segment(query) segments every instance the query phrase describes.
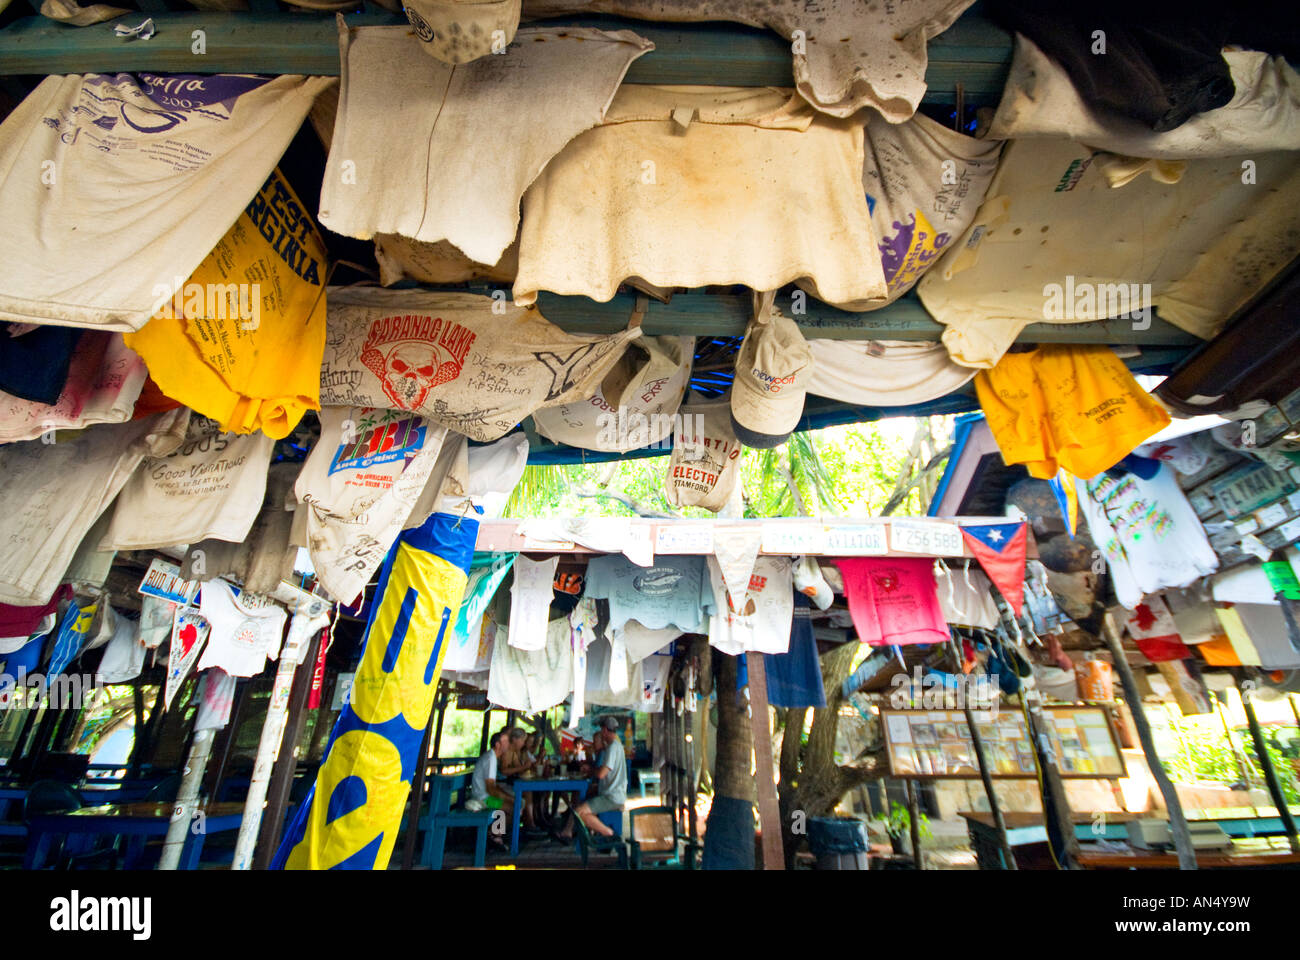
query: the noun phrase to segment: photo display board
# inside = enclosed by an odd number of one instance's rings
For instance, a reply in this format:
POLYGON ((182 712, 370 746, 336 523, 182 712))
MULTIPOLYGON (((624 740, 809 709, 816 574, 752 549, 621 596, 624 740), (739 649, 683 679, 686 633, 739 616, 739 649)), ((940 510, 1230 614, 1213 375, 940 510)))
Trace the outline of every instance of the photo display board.
MULTIPOLYGON (((900 710, 884 708, 880 710, 892 776, 914 779, 935 778, 979 778, 979 768, 972 735, 964 710, 900 710)), ((1045 722, 1062 778, 1121 778, 1128 775, 1109 716, 1103 708, 1056 706, 1044 708, 1045 722)), ((993 778, 1036 778, 1033 748, 1022 712, 1005 708, 995 711, 972 710, 980 735, 993 778)))

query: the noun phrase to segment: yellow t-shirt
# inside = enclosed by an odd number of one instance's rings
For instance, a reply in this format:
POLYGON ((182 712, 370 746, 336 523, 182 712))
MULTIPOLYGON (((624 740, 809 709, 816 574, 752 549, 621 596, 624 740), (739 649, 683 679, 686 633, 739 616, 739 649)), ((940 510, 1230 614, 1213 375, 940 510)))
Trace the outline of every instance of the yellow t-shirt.
POLYGON ((981 371, 975 378, 977 396, 1006 463, 1024 463, 1032 477, 1051 480, 1061 467, 1078 478, 1091 478, 1120 461, 1137 446, 1171 422, 1168 412, 1139 385, 1117 356, 1106 346, 1046 345, 1029 352, 1005 354, 991 370, 981 371))
POLYGON ((142 356, 154 381, 166 395, 219 422, 223 430, 248 434, 259 429, 276 440, 289 434, 307 410, 319 410, 319 382, 326 327, 326 247, 311 218, 277 168, 192 276, 138 333, 123 335, 127 345, 142 356))

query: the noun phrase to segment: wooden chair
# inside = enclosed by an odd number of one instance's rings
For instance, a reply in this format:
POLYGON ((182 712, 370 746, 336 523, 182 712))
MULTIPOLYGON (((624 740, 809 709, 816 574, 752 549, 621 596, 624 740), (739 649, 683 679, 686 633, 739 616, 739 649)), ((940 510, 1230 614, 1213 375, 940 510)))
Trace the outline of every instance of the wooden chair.
POLYGON ((574 825, 576 841, 583 868, 587 867, 591 851, 602 853, 612 850, 616 854, 620 869, 628 869, 627 847, 621 836, 606 837, 592 834, 580 817, 574 815, 574 825))
POLYGON ((680 868, 684 866, 681 856, 673 808, 664 806, 635 808, 629 812, 631 839, 631 868, 636 871, 645 868, 680 868))

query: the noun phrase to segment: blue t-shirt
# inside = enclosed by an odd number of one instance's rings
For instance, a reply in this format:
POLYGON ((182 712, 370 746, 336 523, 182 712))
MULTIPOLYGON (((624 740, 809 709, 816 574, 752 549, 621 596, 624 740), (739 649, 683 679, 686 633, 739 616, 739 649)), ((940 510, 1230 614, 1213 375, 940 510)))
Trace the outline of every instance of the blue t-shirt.
POLYGON ((685 632, 699 632, 715 602, 704 556, 673 556, 657 557, 653 566, 641 568, 622 555, 603 555, 592 559, 588 565, 584 596, 609 600, 611 629, 621 628, 631 618, 650 629, 660 629, 672 625, 685 632))

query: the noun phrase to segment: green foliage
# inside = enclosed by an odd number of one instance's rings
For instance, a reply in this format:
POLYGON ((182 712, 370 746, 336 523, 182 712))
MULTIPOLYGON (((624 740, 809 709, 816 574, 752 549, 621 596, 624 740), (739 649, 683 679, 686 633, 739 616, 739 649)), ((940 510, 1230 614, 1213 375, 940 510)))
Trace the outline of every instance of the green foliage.
MULTIPOLYGON (((744 449, 741 462, 745 517, 814 516, 877 516, 889 498, 907 454, 913 419, 897 419, 888 421, 861 423, 796 433, 784 445, 768 450, 744 449)), ((665 500, 663 480, 667 465, 667 456, 627 458, 617 462, 528 467, 505 510, 507 517, 634 516, 638 511, 612 496, 582 496, 603 492, 620 494, 646 514, 706 518, 713 514, 698 508, 674 508, 665 500)), ((915 492, 895 515, 917 515, 925 505, 915 492)))
MULTIPOLYGON (((897 802, 893 802, 889 816, 881 815, 876 818, 882 821, 887 834, 892 837, 899 838, 910 833, 910 814, 908 808, 897 802)), ((919 814, 918 834, 921 839, 932 839, 932 833, 928 825, 928 817, 924 814, 919 814)))
MULTIPOLYGON (((1177 749, 1168 757, 1162 757, 1172 778, 1180 782, 1211 781, 1232 784, 1242 781, 1239 765, 1222 731, 1211 728, 1201 728, 1190 725, 1180 725, 1180 736, 1177 749)), ((1288 803, 1300 803, 1300 788, 1293 762, 1279 747, 1277 737, 1265 733, 1267 749, 1288 803)), ((1259 786, 1265 783, 1262 768, 1247 731, 1236 731, 1252 785, 1259 786)))

